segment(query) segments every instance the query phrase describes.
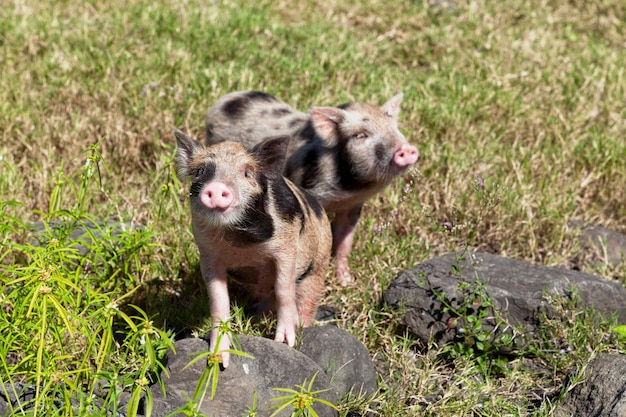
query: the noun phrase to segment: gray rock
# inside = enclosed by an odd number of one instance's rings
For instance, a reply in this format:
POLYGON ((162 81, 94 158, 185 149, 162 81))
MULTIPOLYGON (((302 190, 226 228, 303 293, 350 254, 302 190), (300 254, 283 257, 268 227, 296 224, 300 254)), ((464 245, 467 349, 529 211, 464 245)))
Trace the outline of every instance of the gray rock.
POLYGON ((619 265, 626 260, 626 236, 603 226, 594 224, 586 224, 582 221, 574 220, 567 225, 577 231, 582 246, 585 252, 582 257, 591 258, 595 262, 599 262, 606 263, 610 265, 619 265))
POLYGON ((373 362, 366 347, 356 338, 348 332, 331 325, 305 328, 302 333, 302 344, 299 350, 312 359, 326 372, 333 390, 341 397, 349 393, 356 397, 372 395, 377 389, 377 377, 373 362))
POLYGON ((2 384, 0 391, 0 416, 10 416, 11 406, 13 404, 15 404, 15 396, 12 392, 13 390, 10 384, 2 384))
POLYGON ((592 360, 585 370, 585 380, 572 388, 568 393, 562 403, 557 407, 556 417, 582 416, 605 417, 626 417, 626 356, 622 355, 602 354, 592 360))
MULTIPOLYGON (((384 300, 393 309, 404 309, 403 322, 409 332, 417 336, 425 343, 429 343, 431 337, 439 344, 448 343, 460 335, 458 331, 463 331, 454 320, 456 316, 447 309, 445 304, 457 310, 472 294, 459 290, 459 282, 465 282, 472 288, 477 282, 484 286, 484 294, 493 301, 493 307, 487 308, 487 317, 482 319, 483 329, 492 333, 494 338, 503 333, 512 333, 510 327, 503 327, 501 321, 494 318, 499 313, 511 326, 523 326, 526 333, 532 333, 541 317, 540 313, 551 314, 551 306, 545 295, 572 296, 575 291, 581 299, 582 307, 595 306, 595 312, 608 316, 615 313, 620 322, 626 322, 626 288, 619 284, 583 272, 542 266, 489 254, 468 252, 463 255, 452 253, 429 260, 402 273, 392 281, 384 294, 384 300)), ((476 314, 481 307, 477 305, 473 312, 470 304, 469 313, 476 314)), ((518 337, 514 340, 519 344, 525 342, 518 337)))
POLYGON ((339 319, 339 314, 336 308, 328 305, 320 305, 316 311, 315 320, 318 322, 337 325, 336 324, 339 319))
POLYGON ((0 416, 9 416, 10 414, 10 405, 8 401, 3 397, 5 396, 0 396, 0 416))
MULTIPOLYGON (((232 355, 229 367, 219 373, 215 398, 211 400, 209 391, 199 411, 208 416, 224 417, 233 416, 240 417, 246 414, 253 403, 253 394, 257 396, 257 416, 269 416, 273 411, 266 411, 273 403, 270 399, 286 394, 272 388, 286 388, 300 390, 296 385, 302 385, 306 379, 307 385, 315 375, 313 390, 326 390, 318 396, 336 405, 337 398, 330 386, 324 371, 307 356, 284 344, 267 339, 241 335, 239 339, 243 351, 255 357, 251 359, 232 355)), ((176 354, 169 353, 167 366, 169 377, 163 376, 166 390, 165 399, 158 384, 152 387, 154 399, 153 416, 162 417, 180 408, 188 403, 187 399, 192 397, 198 380, 205 367, 206 361, 200 361, 184 370, 183 369, 194 356, 194 352, 207 351, 208 343, 202 339, 183 339, 175 343, 176 354)), ((319 403, 313 407, 319 416, 336 416, 336 411, 326 405, 319 403)), ((289 416, 293 410, 290 405, 278 415, 289 416)), ((185 415, 181 413, 174 415, 185 415)))
POLYGON ((31 403, 35 398, 36 391, 35 386, 19 383, 9 384, 11 383, 4 383, 1 389, 0 396, 7 405, 11 404, 14 408, 21 406, 27 409, 33 408, 31 403))

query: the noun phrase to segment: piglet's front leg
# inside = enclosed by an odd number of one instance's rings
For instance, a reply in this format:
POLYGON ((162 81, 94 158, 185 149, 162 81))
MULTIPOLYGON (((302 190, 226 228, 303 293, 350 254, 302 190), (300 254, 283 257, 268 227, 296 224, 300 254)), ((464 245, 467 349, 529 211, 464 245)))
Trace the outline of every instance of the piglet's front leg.
POLYGON ((276 261, 277 278, 275 284, 275 290, 277 317, 277 324, 275 341, 280 342, 285 342, 291 347, 295 346, 296 338, 296 334, 300 321, 296 301, 296 283, 295 268, 297 252, 292 250, 292 253, 281 254, 276 261))
POLYGON ((221 354, 222 364, 224 368, 228 367, 230 354, 226 352, 230 347, 229 334, 222 334, 220 337, 218 329, 220 323, 229 319, 230 311, 230 306, 226 274, 226 269, 217 265, 213 265, 208 261, 201 261, 202 274, 205 280, 210 301, 210 308, 212 324, 212 329, 210 335, 210 348, 215 351, 221 354), (214 349, 217 345, 217 350, 214 349))
POLYGON ((353 280, 348 262, 348 258, 350 254, 356 229, 356 225, 360 216, 362 206, 361 205, 346 211, 339 211, 335 213, 332 227, 333 241, 333 255, 335 258, 335 267, 337 280, 344 285, 353 280))

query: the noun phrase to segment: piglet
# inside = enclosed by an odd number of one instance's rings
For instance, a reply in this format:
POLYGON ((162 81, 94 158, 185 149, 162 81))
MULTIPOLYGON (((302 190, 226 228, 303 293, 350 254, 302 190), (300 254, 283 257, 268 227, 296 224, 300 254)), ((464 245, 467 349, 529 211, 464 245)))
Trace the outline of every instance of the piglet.
MULTIPOLYGON (((207 286, 213 327, 210 336, 211 347, 215 347, 218 339, 217 325, 229 318, 230 310, 227 276, 237 280, 253 289, 259 304, 276 313, 277 321, 275 340, 294 347, 297 327, 311 325, 324 290, 324 282, 331 251, 331 227, 324 210, 312 196, 282 176, 289 138, 284 136, 266 139, 248 150, 238 143, 229 141, 206 147, 180 131, 176 130, 177 150, 177 173, 180 178, 191 177, 190 193, 193 234, 200 253, 201 272, 207 286)), ((227 368, 229 361, 229 340, 225 335, 218 344, 223 366, 227 368)))
POLYGON ((232 92, 219 99, 210 109, 206 118, 206 143, 218 143, 229 138, 239 141, 247 147, 252 147, 265 137, 276 135, 287 135, 292 138, 289 145, 287 161, 284 172, 285 176, 311 193, 329 213, 334 213, 333 225, 333 254, 336 259, 336 277, 342 283, 352 280, 348 262, 358 221, 362 207, 369 198, 380 192, 418 159, 418 149, 409 144, 398 128, 398 117, 403 96, 400 92, 381 106, 362 103, 350 103, 337 107, 311 107, 307 114, 295 110, 277 98, 266 93, 253 91, 232 92))

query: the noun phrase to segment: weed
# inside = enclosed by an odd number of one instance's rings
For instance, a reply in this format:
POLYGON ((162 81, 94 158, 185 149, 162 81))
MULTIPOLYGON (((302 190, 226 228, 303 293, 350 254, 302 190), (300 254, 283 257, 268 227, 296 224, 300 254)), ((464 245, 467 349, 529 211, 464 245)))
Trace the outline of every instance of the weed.
POLYGON ((476 269, 474 256, 468 248, 475 246, 479 228, 486 218, 493 215, 496 208, 502 201, 500 187, 492 184, 488 185, 482 176, 475 174, 468 193, 461 193, 461 204, 468 206, 470 198, 475 198, 474 211, 465 210, 463 217, 459 215, 460 210, 455 210, 454 219, 444 221, 431 217, 456 255, 456 261, 451 267, 451 275, 458 279, 457 296, 452 300, 449 295, 434 288, 430 288, 434 295, 443 306, 443 311, 451 315, 446 326, 456 331, 456 340, 443 348, 442 353, 453 359, 463 357, 474 362, 485 378, 506 373, 509 359, 501 354, 515 349, 515 337, 519 334, 495 308, 485 286, 485 282, 476 269), (467 275, 462 272, 467 268, 472 269, 467 275), (474 277, 469 281, 464 277, 468 276, 474 277))
POLYGON ((617 326, 612 329, 619 339, 623 341, 626 341, 626 325, 620 325, 618 326, 617 326))
MULTIPOLYGON (((138 288, 134 282, 127 287, 116 285, 123 294, 103 290, 108 277, 131 277, 142 268, 137 252, 150 238, 135 239, 129 232, 109 247, 102 242, 105 235, 90 219, 85 210, 93 172, 99 172, 100 159, 96 147, 92 147, 88 161, 80 176, 79 186, 66 193, 62 186, 72 183, 71 177, 56 181, 49 212, 41 213, 40 239, 37 245, 8 241, 3 256, 27 261, 1 265, 3 307, 0 311, 0 326, 3 333, 11 334, 0 342, 3 358, 0 380, 9 384, 16 400, 10 407, 14 410, 32 410, 33 415, 50 415, 54 413, 69 415, 99 409, 117 409, 121 391, 130 390, 131 394, 127 410, 129 415, 136 415, 141 397, 145 398, 146 410, 150 409, 150 392, 148 385, 155 382, 163 370, 160 362, 166 350, 171 347, 170 335, 153 325, 147 314, 137 307, 130 306, 138 315, 128 315, 120 307, 138 288), (60 201, 69 195, 77 199, 68 209, 60 201), (16 384, 33 390, 32 398, 23 396, 16 384), (87 241, 73 238, 73 233, 80 228, 87 236, 87 241), (79 248, 84 243, 90 258, 81 255, 79 248), (94 402, 95 393, 104 391, 104 397, 94 402), (65 399, 63 406, 59 406, 59 399, 65 399), (79 405, 73 410, 72 401, 79 405), (105 265, 115 265, 111 270, 105 265)), ((31 231, 31 227, 2 212, 7 235, 19 236, 31 231)))
POLYGON ((277 402, 270 407, 268 411, 274 410, 270 417, 274 417, 287 407, 292 406, 293 410, 291 414, 292 417, 318 417, 317 413, 313 408, 314 404, 319 403, 337 410, 337 407, 329 401, 317 397, 319 394, 329 390, 329 389, 313 391, 312 387, 317 375, 316 373, 307 384, 306 380, 300 385, 296 385, 300 390, 288 388, 274 388, 274 390, 288 394, 281 396, 272 398, 270 401, 277 402))
POLYGON ((434 288, 430 288, 436 299, 443 305, 443 311, 451 315, 447 323, 448 329, 454 329, 456 337, 454 341, 442 348, 442 354, 451 359, 462 357, 474 362, 484 377, 496 376, 508 373, 509 358, 503 354, 516 350, 516 339, 523 331, 512 326, 495 307, 487 292, 483 278, 479 277, 477 272, 474 268, 474 255, 470 252, 457 252, 456 257, 457 263, 452 265, 451 273, 458 279, 456 295, 452 296, 434 288), (473 269, 474 280, 467 281, 462 272, 467 266, 469 257, 469 267, 473 269))
POLYGON ((583 308, 580 296, 576 287, 568 289, 568 294, 562 295, 545 294, 545 298, 551 308, 548 313, 543 312, 537 340, 541 343, 531 347, 532 353, 555 364, 557 369, 571 369, 576 365, 586 362, 591 356, 601 352, 618 351, 624 348, 620 343, 619 325, 617 325, 615 317, 600 317, 592 307, 583 308))
POLYGON ((231 330, 229 321, 221 321, 217 327, 218 333, 217 339, 215 345, 211 350, 200 352, 183 368, 183 370, 200 361, 205 361, 206 365, 203 370, 198 380, 193 396, 186 405, 173 413, 180 412, 193 412, 187 415, 196 415, 199 411, 210 387, 210 400, 214 398, 217 390, 219 374, 222 364, 221 351, 218 350, 223 337, 228 337, 233 348, 224 351, 234 355, 254 359, 254 357, 241 350, 241 346, 236 334, 231 330))
POLYGON ((542 313, 542 318, 535 337, 522 354, 532 359, 537 363, 551 371, 546 376, 551 380, 543 382, 547 385, 552 384, 559 388, 556 400, 561 400, 571 387, 582 380, 586 364, 594 357, 602 353, 624 353, 626 349, 626 340, 622 339, 615 331, 617 327, 615 317, 600 317, 592 307, 582 308, 581 301, 577 288, 572 287, 566 295, 545 294, 546 300, 551 307, 550 313, 542 313))
POLYGON ((253 395, 253 400, 252 405, 248 406, 248 410, 245 412, 247 413, 242 416, 245 417, 256 417, 258 416, 257 395, 255 391, 253 395))

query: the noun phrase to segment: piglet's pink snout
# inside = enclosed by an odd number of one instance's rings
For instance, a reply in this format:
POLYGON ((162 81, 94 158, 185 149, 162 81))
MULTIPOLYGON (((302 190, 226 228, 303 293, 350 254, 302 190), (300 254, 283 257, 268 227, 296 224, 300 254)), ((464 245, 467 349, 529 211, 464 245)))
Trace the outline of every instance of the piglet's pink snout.
POLYGON ((413 164, 417 161, 419 154, 417 148, 411 145, 407 144, 403 144, 400 149, 399 149, 394 153, 393 160, 396 165, 400 167, 407 166, 413 164))
POLYGON ((219 182, 211 182, 203 188, 200 198, 203 204, 207 207, 213 209, 226 209, 232 205, 234 198, 233 192, 231 190, 226 184, 219 182))

